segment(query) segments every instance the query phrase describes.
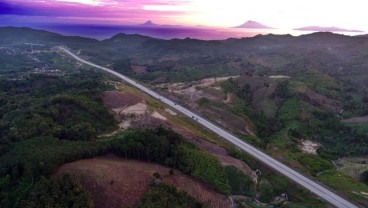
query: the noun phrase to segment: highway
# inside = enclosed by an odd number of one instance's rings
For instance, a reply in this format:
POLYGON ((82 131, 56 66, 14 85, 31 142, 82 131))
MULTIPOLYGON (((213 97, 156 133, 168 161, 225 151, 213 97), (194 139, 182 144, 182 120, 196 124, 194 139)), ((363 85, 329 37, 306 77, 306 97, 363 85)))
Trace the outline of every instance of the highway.
POLYGON ((357 208, 357 206, 310 179, 306 177, 276 160, 254 147, 250 145, 204 118, 189 110, 182 106, 177 104, 170 100, 147 88, 131 79, 110 69, 100 66, 80 58, 63 47, 57 47, 80 62, 102 70, 118 77, 137 88, 171 107, 176 110, 187 116, 208 129, 249 154, 253 157, 260 161, 294 181, 312 192, 332 205, 341 208, 357 208))

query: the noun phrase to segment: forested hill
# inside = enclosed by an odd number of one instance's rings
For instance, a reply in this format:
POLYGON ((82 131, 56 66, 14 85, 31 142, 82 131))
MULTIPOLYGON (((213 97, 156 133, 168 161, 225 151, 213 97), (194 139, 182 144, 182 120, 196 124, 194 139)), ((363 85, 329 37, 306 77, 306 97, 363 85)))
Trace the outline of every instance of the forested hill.
POLYGON ((206 41, 191 39, 180 39, 164 40, 138 35, 118 34, 109 39, 101 41, 88 38, 68 36, 63 36, 55 33, 27 28, 3 27, 0 31, 0 45, 9 44, 41 44, 32 49, 44 46, 65 45, 80 52, 80 55, 86 56, 100 64, 110 64, 116 70, 146 81, 188 81, 210 76, 231 75, 236 75, 248 73, 258 75, 276 75, 281 74, 304 79, 306 75, 319 76, 328 76, 342 85, 360 93, 366 93, 368 88, 367 60, 368 56, 368 39, 364 36, 347 36, 323 32, 295 37, 290 35, 259 35, 251 38, 231 39, 215 41, 206 41), (135 74, 131 66, 146 66, 148 74, 135 74))
POLYGON ((22 27, 0 27, 0 44, 18 44, 25 43, 38 44, 49 45, 66 44, 71 45, 78 44, 76 45, 83 44, 95 44, 99 42, 94 39, 76 36, 64 36, 56 33, 50 32, 43 30, 38 30, 30 28, 22 27))
POLYGON ((83 56, 90 59, 99 64, 109 65, 116 70, 123 73, 145 81, 162 82, 187 81, 213 76, 248 74, 261 75, 277 75, 281 74, 291 76, 303 80, 307 77, 328 77, 345 89, 362 94, 368 93, 368 75, 366 71, 368 67, 368 49, 368 39, 364 36, 347 36, 324 32, 315 33, 296 37, 289 35, 258 35, 254 37, 237 39, 231 39, 215 41, 204 41, 187 38, 181 39, 164 40, 138 35, 118 34, 109 39, 101 41, 88 38, 68 36, 63 36, 55 33, 27 28, 4 27, 0 29, 0 45, 13 45, 18 44, 30 47, 29 44, 41 44, 32 46, 34 50, 38 47, 49 47, 59 45, 65 45, 77 51, 83 56), (131 66, 144 66, 149 73, 135 73, 131 66))
MULTIPOLYGON (((318 179, 353 201, 367 206, 366 198, 368 174, 365 168, 349 172, 356 180, 344 176, 331 162, 339 157, 347 157, 361 166, 366 166, 368 147, 368 123, 351 124, 343 123, 344 119, 360 120, 368 114, 368 40, 366 36, 354 37, 328 33, 317 33, 295 37, 290 35, 260 35, 248 38, 206 41, 187 38, 183 39, 164 40, 138 35, 119 34, 102 41, 83 37, 69 36, 28 28, 2 27, 0 34, 0 207, 46 207, 38 204, 69 203, 69 198, 78 204, 74 207, 93 207, 90 196, 80 191, 80 184, 72 177, 66 176, 58 180, 50 179, 51 174, 64 163, 111 152, 126 158, 156 161, 195 177, 223 194, 245 192, 251 197, 260 195, 248 191, 253 189, 246 179, 239 183, 236 170, 222 168, 216 158, 204 156, 201 151, 186 143, 171 130, 133 130, 104 140, 99 137, 115 130, 119 126, 101 99, 105 92, 118 88, 134 93, 139 93, 130 88, 116 85, 101 73, 72 59, 59 51, 54 46, 65 46, 81 58, 112 69, 148 85, 158 92, 202 115, 221 126, 238 135, 243 139, 309 176, 318 179), (302 152, 300 146, 309 142, 318 146, 311 154, 302 152), (76 191, 64 193, 62 184, 73 184, 72 189, 76 191), (202 78, 212 78, 213 84, 206 84, 202 78), (244 189, 238 184, 248 184, 244 189), (143 158, 143 154, 148 154, 148 158, 143 158), (228 75, 241 75, 229 78, 228 75)), ((281 180, 272 173, 262 172, 260 187, 262 201, 269 202, 277 195, 287 193, 291 201, 301 202, 313 207, 321 207, 319 201, 312 201, 293 187, 289 187, 287 180, 281 180)), ((252 162, 239 152, 229 149, 229 155, 253 164, 252 170, 261 169, 261 165, 252 162)), ((164 112, 159 103, 147 100, 148 107, 164 112)), ((180 120, 170 113, 175 124, 192 124, 190 120, 180 120)), ((135 125, 140 127, 141 123, 137 121, 135 125)))

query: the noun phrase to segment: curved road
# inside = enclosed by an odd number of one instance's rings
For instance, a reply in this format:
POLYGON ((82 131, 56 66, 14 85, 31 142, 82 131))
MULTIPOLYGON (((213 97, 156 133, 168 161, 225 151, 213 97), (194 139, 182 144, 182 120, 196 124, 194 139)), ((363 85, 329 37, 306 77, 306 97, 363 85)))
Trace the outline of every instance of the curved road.
POLYGON ((329 203, 337 207, 342 208, 357 208, 357 206, 348 201, 315 182, 290 168, 278 161, 269 156, 256 148, 246 143, 230 133, 214 124, 204 118, 189 110, 181 106, 151 90, 147 88, 127 77, 110 69, 100 66, 84 60, 75 55, 66 49, 62 47, 57 47, 69 55, 81 62, 109 73, 114 75, 122 79, 126 82, 130 84, 153 97, 161 101, 180 112, 191 118, 195 121, 207 128, 211 131, 222 137, 234 145, 276 170, 312 192, 329 203))

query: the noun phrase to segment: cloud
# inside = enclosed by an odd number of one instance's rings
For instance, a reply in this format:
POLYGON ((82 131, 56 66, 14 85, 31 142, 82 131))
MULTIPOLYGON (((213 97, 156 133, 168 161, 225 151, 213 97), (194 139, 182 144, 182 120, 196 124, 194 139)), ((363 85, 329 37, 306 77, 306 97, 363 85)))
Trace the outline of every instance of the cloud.
POLYGON ((65 17, 69 16, 74 17, 96 17, 97 14, 100 17, 110 17, 114 18, 121 17, 126 17, 130 15, 132 18, 144 16, 159 15, 173 15, 185 12, 179 9, 178 7, 189 2, 185 0, 168 1, 166 0, 143 0, 139 1, 135 0, 125 0, 121 1, 115 0, 60 0, 38 1, 22 0, 24 1, 13 0, 9 0, 3 3, 0 3, 0 15, 16 15, 39 16, 46 16, 65 17), (156 9, 161 7, 171 8, 173 9, 156 9))

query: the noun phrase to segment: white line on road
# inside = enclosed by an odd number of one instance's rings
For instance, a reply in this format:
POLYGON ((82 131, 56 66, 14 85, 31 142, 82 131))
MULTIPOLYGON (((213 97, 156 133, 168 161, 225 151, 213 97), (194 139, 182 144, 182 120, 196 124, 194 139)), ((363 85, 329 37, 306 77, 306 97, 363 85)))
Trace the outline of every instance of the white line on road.
POLYGON ((269 156, 256 148, 238 138, 204 118, 166 98, 123 75, 112 70, 92 63, 84 60, 75 55, 63 47, 58 47, 69 55, 81 62, 99 69, 114 75, 122 79, 137 88, 155 98, 161 101, 192 119, 218 135, 222 137, 231 143, 249 154, 255 158, 281 173, 312 192, 326 201, 335 206, 341 208, 357 208, 357 206, 348 201, 322 186, 285 165, 269 156))

